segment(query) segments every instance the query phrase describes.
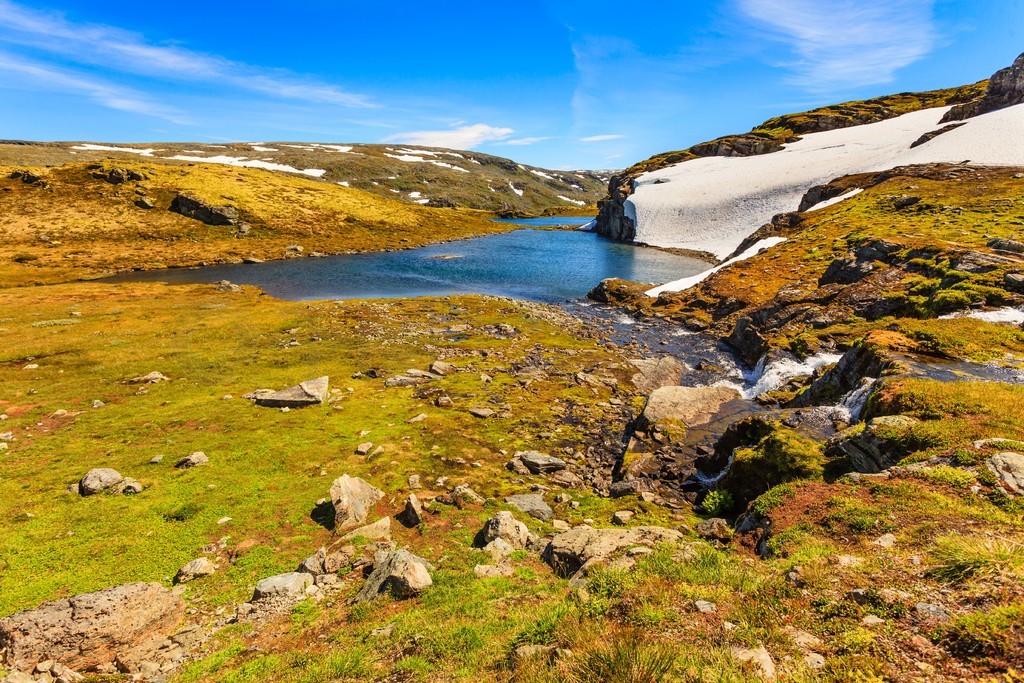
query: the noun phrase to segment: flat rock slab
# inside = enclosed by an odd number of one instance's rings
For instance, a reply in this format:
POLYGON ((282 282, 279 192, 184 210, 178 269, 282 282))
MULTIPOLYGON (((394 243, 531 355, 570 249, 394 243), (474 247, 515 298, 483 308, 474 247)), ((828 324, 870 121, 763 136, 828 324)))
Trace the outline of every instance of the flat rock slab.
POLYGON ((641 416, 642 422, 652 426, 667 421, 675 421, 689 427, 705 424, 715 415, 722 404, 742 396, 735 389, 724 387, 698 387, 664 386, 651 393, 641 416))
POLYGON ((623 552, 634 546, 652 547, 661 543, 678 543, 684 539, 680 532, 660 527, 644 526, 645 527, 597 529, 586 527, 579 527, 554 536, 545 554, 545 558, 555 571, 562 576, 572 575, 588 564, 606 561, 618 553, 623 552))
POLYGON ((116 657, 129 657, 140 651, 155 650, 179 623, 184 614, 184 602, 158 583, 132 583, 84 594, 44 604, 35 609, 17 613, 0 620, 0 652, 5 653, 5 665, 16 670, 31 670, 39 662, 48 660, 57 661, 77 671, 85 671, 113 662, 116 657))
POLYGON ((268 394, 260 395, 255 398, 255 403, 260 406, 282 408, 282 407, 295 408, 323 404, 327 397, 329 385, 329 376, 323 376, 318 378, 305 381, 295 386, 268 394))
POLYGON ((312 574, 301 572, 291 572, 262 579, 257 584, 254 591, 253 601, 279 597, 296 598, 302 596, 306 588, 312 584, 314 580, 312 574))
POLYGON ((544 500, 542 496, 538 494, 520 494, 511 496, 505 498, 505 502, 515 508, 531 516, 544 521, 550 520, 553 515, 553 510, 544 500))
POLYGON ((520 459, 529 471, 534 474, 539 474, 555 472, 565 469, 567 466, 566 462, 559 458, 535 451, 517 452, 515 456, 520 459))
POLYGON ((686 368, 681 362, 670 356, 663 356, 659 358, 631 360, 630 363, 640 371, 632 377, 632 382, 641 392, 650 393, 660 388, 668 386, 679 386, 682 375, 686 368))

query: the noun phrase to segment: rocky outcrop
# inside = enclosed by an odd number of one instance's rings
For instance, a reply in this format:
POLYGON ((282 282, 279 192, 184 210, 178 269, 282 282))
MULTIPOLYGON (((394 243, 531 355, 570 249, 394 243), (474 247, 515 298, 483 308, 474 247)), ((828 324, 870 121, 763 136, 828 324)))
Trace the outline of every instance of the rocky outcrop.
POLYGON ((255 403, 259 406, 285 408, 299 408, 314 405, 321 405, 326 400, 329 386, 329 376, 324 376, 302 382, 296 386, 266 394, 261 394, 255 397, 255 403))
POLYGON ((66 598, 0 619, 0 665, 20 671, 30 671, 40 662, 48 660, 56 661, 77 671, 89 671, 117 660, 144 659, 147 652, 157 650, 166 637, 179 623, 184 613, 184 603, 158 583, 132 583, 66 598))
POLYGON ((707 422, 725 402, 741 397, 738 391, 728 387, 698 387, 666 386, 651 393, 639 418, 636 426, 641 429, 651 429, 657 427, 670 427, 674 424, 686 427, 693 427, 707 422))
POLYGON ((330 496, 335 512, 335 525, 339 530, 361 525, 366 521, 374 504, 384 496, 384 492, 361 479, 350 477, 346 474, 335 480, 330 488, 330 496))
POLYGON ((869 420, 862 430, 850 435, 840 434, 833 445, 835 449, 847 456, 854 470, 863 473, 877 473, 896 465, 907 453, 906 449, 900 446, 898 439, 918 423, 917 419, 904 415, 880 416, 869 420))
POLYGON ((1018 104, 1024 103, 1024 54, 1020 54, 1012 65, 995 73, 990 79, 985 93, 982 97, 953 107, 942 119, 941 123, 959 121, 989 112, 1018 104))
POLYGON ((639 370, 637 374, 633 375, 631 382, 643 393, 650 393, 662 387, 679 385, 683 373, 686 369, 684 365, 676 359, 670 356, 662 356, 658 358, 633 360, 629 362, 639 370))
POLYGON ((236 225, 239 221, 239 212, 234 206, 216 206, 208 204, 194 197, 184 194, 180 194, 175 197, 168 210, 202 222, 209 225, 218 226, 236 225))
POLYGON ((660 527, 645 526, 641 527, 598 529, 586 527, 578 527, 555 536, 545 551, 544 558, 559 576, 570 576, 584 569, 606 562, 618 554, 634 547, 652 548, 656 545, 666 543, 679 543, 684 538, 680 532, 660 527))

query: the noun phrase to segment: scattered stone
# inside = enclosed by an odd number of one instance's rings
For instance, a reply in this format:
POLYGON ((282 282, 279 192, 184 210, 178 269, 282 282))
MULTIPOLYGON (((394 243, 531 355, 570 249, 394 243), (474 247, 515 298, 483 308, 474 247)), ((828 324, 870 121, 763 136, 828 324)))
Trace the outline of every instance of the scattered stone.
POLYGON ((567 468, 567 463, 559 458, 535 451, 527 451, 525 452, 517 452, 514 457, 519 459, 532 474, 542 474, 554 472, 567 468))
POLYGON ((208 464, 210 459, 202 451, 197 451, 181 459, 175 464, 175 468, 180 469, 188 469, 199 465, 208 464))
POLYGON ((525 524, 517 520, 510 511, 500 511, 487 521, 478 533, 474 541, 476 547, 484 547, 496 540, 500 539, 509 545, 510 551, 516 549, 525 549, 536 537, 525 524))
POLYGON ((421 413, 408 420, 407 419, 407 423, 412 424, 420 422, 427 419, 428 415, 425 413, 421 413))
POLYGON ((359 603, 371 600, 381 593, 389 591, 398 599, 413 597, 432 585, 429 562, 405 550, 397 550, 390 552, 378 552, 374 557, 373 570, 360 590, 354 598, 354 602, 359 603))
POLYGON ((626 510, 615 511, 612 517, 612 522, 617 525, 623 526, 629 523, 634 516, 633 512, 626 510))
POLYGON ((144 487, 140 482, 132 478, 127 477, 110 489, 114 494, 135 495, 141 493, 144 487))
POLYGON ((126 380, 127 384, 154 384, 165 381, 170 381, 170 378, 157 371, 154 371, 147 374, 126 380))
POLYGON ((741 662, 754 664, 759 670, 761 678, 768 680, 775 680, 776 676, 776 669, 775 664, 771 656, 766 649, 762 646, 752 649, 735 646, 731 648, 732 655, 735 659, 741 662))
POLYGON ((804 657, 804 662, 811 670, 818 670, 824 668, 826 662, 825 658, 821 654, 814 652, 809 652, 804 657))
POLYGON ((869 614, 862 618, 861 622, 865 625, 870 626, 878 626, 884 624, 885 620, 873 614, 869 614))
POLYGON ((787 572, 784 577, 786 583, 795 588, 802 588, 806 586, 806 581, 804 577, 803 569, 800 565, 795 566, 787 572))
POLYGON ((916 615, 923 619, 933 621, 945 621, 950 618, 950 614, 941 606, 925 602, 918 602, 913 608, 916 615))
POLYGON ((412 377, 404 375, 399 375, 385 380, 384 387, 408 387, 420 385, 427 381, 426 379, 418 377, 412 377))
POLYGON ((895 535, 888 533, 883 535, 874 541, 874 545, 884 548, 894 548, 897 542, 895 535))
POLYGON ((485 419, 493 417, 496 413, 493 409, 477 407, 469 409, 469 413, 475 417, 485 419))
POLYGON ((560 576, 569 576, 587 567, 606 562, 616 554, 637 546, 652 547, 662 543, 682 543, 683 537, 680 532, 660 527, 643 527, 596 529, 585 526, 581 526, 560 534, 555 535, 545 552, 545 559, 560 576))
POLYGON ((184 613, 184 602, 158 583, 132 583, 46 603, 37 608, 11 615, 0 620, 0 648, 4 653, 6 667, 23 671, 30 670, 40 661, 52 660, 75 670, 89 670, 114 663, 115 658, 155 651, 180 621, 184 613))
POLYGON ((704 614, 708 614, 717 612, 717 605, 711 602, 703 600, 698 600, 693 603, 698 612, 704 614))
POLYGON ((222 280, 215 284, 215 290, 223 292, 239 292, 243 291, 242 286, 234 284, 227 280, 222 280))
POLYGON ((409 476, 407 482, 410 489, 417 489, 421 488, 421 479, 420 475, 413 474, 409 476))
POLYGON ((863 558, 849 555, 832 555, 828 558, 830 563, 841 568, 851 568, 860 566, 864 562, 863 558))
POLYGON ((373 448, 374 444, 371 442, 365 442, 358 445, 355 450, 356 454, 364 456, 368 454, 373 448))
POLYGON ((88 472, 81 479, 78 486, 80 495, 85 496, 93 495, 114 487, 124 479, 117 471, 110 468, 94 468, 88 472))
POLYGON ((639 483, 636 481, 619 481, 611 484, 609 488, 609 495, 613 498, 619 498, 639 493, 639 483))
POLYGON ((1024 455, 1013 452, 1003 452, 990 457, 985 463, 988 470, 995 474, 998 479, 997 485, 1010 495, 1024 495, 1024 455))
POLYGON ((302 572, 290 572, 262 579, 257 584, 254 591, 253 602, 273 598, 299 598, 304 595, 306 588, 313 584, 313 575, 302 572))
POLYGON ((432 363, 429 368, 430 372, 437 375, 444 376, 452 373, 456 371, 456 367, 443 361, 438 360, 432 363))
POLYGON ((90 406, 94 409, 102 408, 106 405, 103 401, 99 400, 94 400, 90 406))
POLYGON ((308 557, 300 563, 295 572, 307 573, 315 577, 329 573, 326 568, 327 558, 327 551, 325 547, 320 547, 314 554, 308 557))
POLYGON ((553 511, 540 494, 518 494, 504 498, 505 502, 518 510, 543 521, 549 521, 553 516, 553 511))
POLYGON ((511 576, 513 573, 513 567, 502 565, 497 566, 491 565, 476 565, 474 568, 474 575, 479 578, 499 578, 511 576))
POLYGON ((467 484, 459 484, 449 494, 452 503, 461 507, 466 504, 485 505, 486 499, 479 494, 467 484))
POLYGON ((346 473, 333 482, 330 491, 330 496, 335 512, 335 524, 339 530, 360 525, 365 522, 374 504, 384 496, 383 492, 360 478, 349 477, 346 473))
POLYGON ((351 540, 359 537, 364 538, 370 541, 388 541, 392 539, 391 528, 391 517, 384 517, 379 520, 371 524, 356 528, 342 536, 342 540, 351 540))
POLYGON ((203 557, 192 560, 179 569, 175 577, 175 583, 181 584, 189 582, 197 578, 207 576, 214 574, 216 569, 214 563, 208 558, 203 557))
POLYGON ((557 531, 566 531, 571 527, 567 521, 558 519, 553 519, 551 522, 553 528, 557 531))
POLYGON ((722 518, 710 518, 699 523, 694 527, 697 534, 706 539, 727 542, 733 537, 733 530, 728 521, 722 518))
POLYGON ((160 454, 153 456, 148 462, 148 464, 159 464, 164 460, 164 455, 160 454))
POLYGON ((260 406, 282 408, 298 408, 307 406, 323 404, 327 397, 329 385, 329 376, 323 376, 310 380, 308 380, 290 388, 255 397, 255 403, 260 406))
POLYGON ((548 645, 529 644, 519 646, 512 652, 513 666, 518 667, 531 660, 537 658, 548 658, 555 652, 555 645, 548 645))
POLYGON ((413 528, 420 525, 424 521, 423 508, 417 496, 412 492, 407 498, 405 508, 397 517, 398 521, 407 527, 413 528))

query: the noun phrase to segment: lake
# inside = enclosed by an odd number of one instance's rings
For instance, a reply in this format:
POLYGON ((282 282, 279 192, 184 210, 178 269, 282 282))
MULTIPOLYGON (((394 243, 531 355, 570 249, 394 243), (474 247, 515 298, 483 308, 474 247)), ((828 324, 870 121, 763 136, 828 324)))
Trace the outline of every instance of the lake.
MULTIPOLYGON (((338 298, 380 298, 462 294, 488 294, 541 302, 554 302, 582 297, 604 278, 615 277, 646 283, 662 283, 695 274, 709 267, 705 262, 659 250, 611 241, 591 232, 522 229, 512 232, 406 250, 313 258, 299 258, 255 264, 220 265, 195 268, 122 273, 104 281, 111 282, 155 281, 173 283, 210 283, 228 279, 231 283, 256 285, 274 297, 291 300, 338 298)), ((567 221, 565 216, 546 220, 567 221)))

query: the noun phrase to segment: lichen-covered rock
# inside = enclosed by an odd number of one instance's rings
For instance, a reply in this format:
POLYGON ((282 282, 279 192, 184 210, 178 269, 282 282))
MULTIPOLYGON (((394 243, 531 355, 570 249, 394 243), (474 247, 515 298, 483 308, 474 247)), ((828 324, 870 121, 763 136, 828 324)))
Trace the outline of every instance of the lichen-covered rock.
POLYGON ((651 547, 663 543, 678 543, 684 539, 680 532, 660 527, 645 526, 641 527, 600 529, 580 527, 555 535, 545 552, 545 559, 559 575, 569 576, 583 568, 607 561, 617 554, 635 546, 651 547))
POLYGON ((324 376, 305 381, 293 387, 267 394, 260 395, 255 398, 255 403, 260 406, 298 408, 323 404, 327 397, 329 385, 329 376, 324 376))
POLYGON ((354 602, 358 603, 370 600, 382 593, 389 592, 397 598, 402 599, 414 597, 433 584, 430 575, 431 567, 427 561, 405 550, 397 550, 390 552, 378 552, 374 557, 374 568, 363 586, 354 598, 354 602))
POLYGON ((87 496, 96 494, 116 486, 124 479, 116 470, 109 468, 94 468, 88 472, 82 478, 79 483, 79 493, 83 496, 87 496))
POLYGON ((343 529, 357 526, 365 522, 374 504, 384 496, 383 492, 360 478, 349 477, 346 473, 333 482, 330 491, 330 496, 335 512, 335 524, 338 529, 343 529))
POLYGON ((177 625, 184 614, 184 602, 158 583, 133 583, 75 596, 44 604, 37 608, 11 615, 0 620, 0 659, 7 667, 21 671, 31 670, 39 662, 49 660, 59 662, 77 671, 86 671, 112 663, 120 656, 126 657, 132 653, 156 648, 177 625))
POLYGON ((998 479, 997 485, 1007 493, 1013 495, 1024 495, 1024 455, 1013 452, 1003 452, 990 457, 986 462, 986 466, 998 479))
POLYGON ((904 415, 892 415, 873 418, 867 422, 862 431, 845 438, 840 437, 835 446, 848 457, 855 471, 863 473, 877 473, 895 465, 907 454, 895 445, 889 437, 902 435, 918 423, 917 419, 904 415))
POLYGON ((497 539, 501 539, 508 543, 512 549, 524 549, 536 537, 525 524, 519 521, 509 511, 500 511, 487 521, 475 538, 474 544, 478 547, 485 547, 497 539))

